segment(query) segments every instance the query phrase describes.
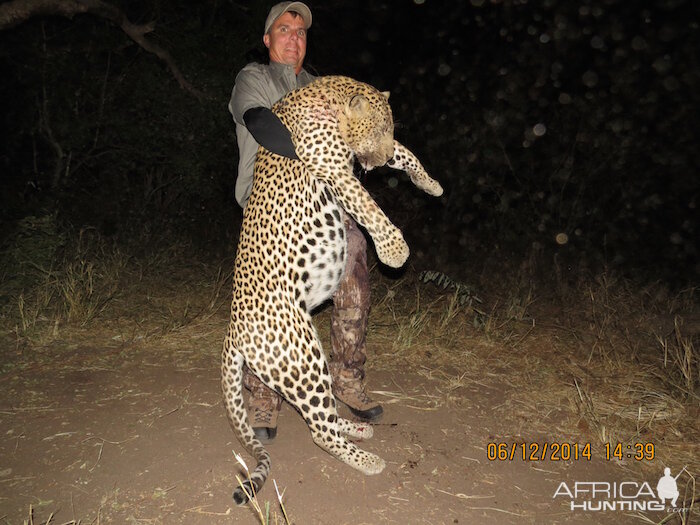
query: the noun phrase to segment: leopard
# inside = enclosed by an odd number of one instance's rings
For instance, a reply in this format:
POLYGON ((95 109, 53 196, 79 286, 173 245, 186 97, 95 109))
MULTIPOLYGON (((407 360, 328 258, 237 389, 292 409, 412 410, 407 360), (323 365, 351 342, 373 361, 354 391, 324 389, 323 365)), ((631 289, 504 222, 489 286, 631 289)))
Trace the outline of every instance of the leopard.
POLYGON ((270 472, 272 458, 250 427, 242 387, 244 365, 297 410, 308 426, 314 443, 341 461, 367 475, 379 474, 386 465, 380 457, 362 449, 347 439, 364 440, 373 436, 373 426, 339 417, 327 361, 311 313, 335 294, 346 265, 347 238, 344 223, 347 214, 364 228, 373 241, 379 261, 390 267, 400 268, 410 255, 408 246, 399 228, 392 224, 353 172, 355 160, 367 171, 384 165, 406 172, 413 184, 430 195, 439 196, 444 192, 440 183, 430 177, 414 154, 394 139, 394 123, 387 93, 346 76, 325 76, 287 94, 271 108, 290 132, 297 159, 282 156, 258 147, 252 189, 244 211, 234 265, 230 319, 223 347, 221 363, 221 383, 227 417, 236 437, 257 463, 233 492, 234 502, 241 506, 260 491, 270 472))

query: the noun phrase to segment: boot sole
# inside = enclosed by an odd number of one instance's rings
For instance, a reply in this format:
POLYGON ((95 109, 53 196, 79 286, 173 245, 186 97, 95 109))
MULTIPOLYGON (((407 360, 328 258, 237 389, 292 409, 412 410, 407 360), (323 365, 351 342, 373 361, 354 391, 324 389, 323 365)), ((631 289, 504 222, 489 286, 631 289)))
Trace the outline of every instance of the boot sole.
POLYGON ((277 428, 267 427, 254 427, 253 430, 255 436, 260 442, 264 444, 268 444, 274 441, 276 437, 277 433, 277 428))
POLYGON ((370 409, 364 410, 355 409, 346 403, 340 400, 351 412, 355 416, 360 419, 367 422, 378 422, 383 416, 383 408, 379 405, 370 409))

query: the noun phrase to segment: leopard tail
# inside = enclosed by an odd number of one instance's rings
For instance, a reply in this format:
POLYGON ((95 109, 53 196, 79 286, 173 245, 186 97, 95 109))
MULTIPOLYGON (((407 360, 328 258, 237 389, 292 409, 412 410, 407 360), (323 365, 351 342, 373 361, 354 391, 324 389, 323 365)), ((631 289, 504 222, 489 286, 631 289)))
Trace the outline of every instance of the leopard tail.
POLYGON ((222 387, 227 415, 231 426, 236 436, 248 453, 256 459, 257 465, 253 471, 248 471, 248 467, 241 461, 242 466, 246 469, 245 479, 240 479, 239 486, 233 491, 233 498, 236 504, 242 505, 257 494, 265 482, 269 474, 271 465, 271 459, 261 442, 257 439, 249 422, 243 395, 243 374, 244 356, 233 347, 230 335, 224 344, 222 356, 222 387))

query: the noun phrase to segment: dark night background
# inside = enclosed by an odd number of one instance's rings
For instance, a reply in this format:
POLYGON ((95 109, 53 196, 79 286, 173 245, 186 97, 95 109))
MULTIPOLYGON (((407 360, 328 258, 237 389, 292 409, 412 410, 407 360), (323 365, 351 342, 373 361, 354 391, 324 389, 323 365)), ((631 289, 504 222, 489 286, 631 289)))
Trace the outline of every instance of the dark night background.
MULTIPOLYGON (((573 274, 611 270, 642 281, 664 280, 676 288, 698 281, 698 70, 698 8, 692 0, 492 1, 451 2, 434 0, 390 2, 334 0, 309 3, 314 16, 306 67, 317 75, 344 74, 391 92, 397 139, 413 150, 446 191, 438 201, 413 189, 405 176, 383 169, 363 177, 367 186, 391 219, 406 232, 416 268, 480 270, 485 261, 502 260, 504 269, 534 256, 545 278, 556 265, 573 274)), ((263 21, 271 4, 209 0, 197 2, 112 0, 134 24, 156 23, 146 38, 169 51, 188 82, 206 94, 201 100, 179 86, 165 63, 133 42, 118 26, 96 15, 38 16, 0 32, 0 96, 3 136, 0 146, 2 249, 6 276, 30 250, 35 261, 49 261, 88 228, 106 242, 115 242, 136 253, 145 246, 179 245, 198 253, 231 255, 242 215, 233 197, 237 160, 234 127, 226 107, 237 70, 264 51, 261 41, 263 21)))

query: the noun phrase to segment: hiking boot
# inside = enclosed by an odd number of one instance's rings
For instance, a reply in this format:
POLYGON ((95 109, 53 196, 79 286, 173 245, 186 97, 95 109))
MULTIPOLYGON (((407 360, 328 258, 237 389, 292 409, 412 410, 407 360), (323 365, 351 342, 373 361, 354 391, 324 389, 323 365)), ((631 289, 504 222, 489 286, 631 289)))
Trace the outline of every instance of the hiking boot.
POLYGON ((337 375, 333 379, 333 392, 337 399, 345 404, 355 416, 365 421, 371 422, 379 420, 383 413, 383 409, 379 403, 371 399, 366 392, 366 387, 359 371, 346 369, 338 371, 337 375))
POLYGON ((275 439, 277 432, 277 421, 281 405, 281 398, 275 393, 271 391, 262 393, 251 393, 249 404, 250 423, 257 439, 263 443, 269 443, 275 439))

